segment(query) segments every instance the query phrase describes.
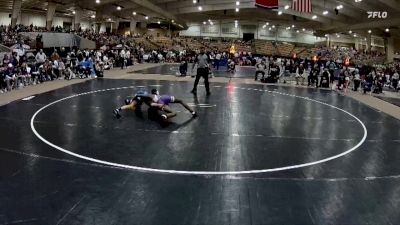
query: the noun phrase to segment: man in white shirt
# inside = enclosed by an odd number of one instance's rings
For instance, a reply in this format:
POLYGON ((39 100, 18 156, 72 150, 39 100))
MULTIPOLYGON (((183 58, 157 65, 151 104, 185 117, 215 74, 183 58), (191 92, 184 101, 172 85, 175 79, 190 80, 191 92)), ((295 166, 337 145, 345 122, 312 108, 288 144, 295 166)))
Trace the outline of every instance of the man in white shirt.
POLYGON ((127 64, 128 66, 132 65, 131 60, 131 54, 129 50, 127 50, 125 56, 127 60, 127 64))
POLYGON ((221 57, 222 57, 220 53, 218 52, 215 57, 214 69, 215 67, 218 71, 219 69, 220 63, 221 57))
POLYGON ((122 49, 120 53, 120 59, 121 69, 124 69, 126 62, 125 64, 126 57, 126 53, 125 49, 122 49))
POLYGON ((43 49, 39 49, 41 50, 37 53, 35 58, 36 60, 37 65, 39 66, 45 63, 45 62, 47 58, 46 54, 43 51, 43 49))

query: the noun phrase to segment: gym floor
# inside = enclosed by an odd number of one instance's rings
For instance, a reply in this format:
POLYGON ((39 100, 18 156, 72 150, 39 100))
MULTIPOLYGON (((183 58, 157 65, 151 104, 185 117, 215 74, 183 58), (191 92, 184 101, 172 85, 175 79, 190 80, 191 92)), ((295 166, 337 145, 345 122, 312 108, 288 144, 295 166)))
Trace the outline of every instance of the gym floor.
POLYGON ((20 100, 0 107, 0 224, 167 224, 171 225, 236 224, 400 224, 400 190, 400 121, 350 98, 333 91, 288 87, 235 84, 211 84, 212 96, 206 97, 204 87, 199 87, 198 97, 191 95, 192 82, 141 80, 100 79, 77 84, 38 95, 27 101, 20 100), (174 95, 195 108, 200 116, 195 119, 178 104, 171 107, 179 113, 166 128, 147 119, 145 106, 143 119, 132 113, 126 113, 118 120, 113 118, 112 111, 138 90, 158 88, 160 93, 174 95))

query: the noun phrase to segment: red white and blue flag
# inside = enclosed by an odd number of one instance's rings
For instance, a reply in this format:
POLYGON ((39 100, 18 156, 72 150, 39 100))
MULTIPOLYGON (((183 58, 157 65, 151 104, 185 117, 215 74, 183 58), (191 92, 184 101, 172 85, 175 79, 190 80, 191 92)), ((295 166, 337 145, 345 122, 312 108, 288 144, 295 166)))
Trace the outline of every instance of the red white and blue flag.
POLYGON ((293 0, 291 9, 295 11, 308 13, 312 13, 312 4, 311 0, 293 0))
POLYGON ((255 3, 256 6, 259 7, 267 9, 278 9, 279 7, 278 0, 256 0, 255 3))

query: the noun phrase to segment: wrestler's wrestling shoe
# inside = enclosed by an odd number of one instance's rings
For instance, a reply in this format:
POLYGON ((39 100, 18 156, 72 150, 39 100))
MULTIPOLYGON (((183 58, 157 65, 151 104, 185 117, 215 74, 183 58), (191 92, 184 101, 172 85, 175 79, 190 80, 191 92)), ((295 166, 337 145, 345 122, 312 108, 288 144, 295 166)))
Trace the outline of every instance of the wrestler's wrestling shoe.
POLYGON ((169 120, 168 119, 167 115, 163 114, 162 113, 161 118, 165 121, 169 120))
POLYGON ((193 118, 199 117, 197 116, 199 115, 195 112, 193 112, 191 113, 193 118))
POLYGON ((117 119, 121 118, 121 116, 118 109, 115 109, 113 112, 114 117, 117 119))

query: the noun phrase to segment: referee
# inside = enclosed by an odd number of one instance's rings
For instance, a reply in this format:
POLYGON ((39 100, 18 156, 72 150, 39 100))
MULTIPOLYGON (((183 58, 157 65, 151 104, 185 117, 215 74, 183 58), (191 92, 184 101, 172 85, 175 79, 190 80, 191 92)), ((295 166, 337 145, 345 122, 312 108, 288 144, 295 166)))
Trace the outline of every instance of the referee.
POLYGON ((208 96, 212 94, 211 93, 209 87, 209 80, 208 82, 209 74, 209 65, 208 63, 209 59, 205 51, 204 47, 203 46, 200 50, 200 54, 197 56, 195 61, 198 63, 197 74, 195 80, 194 86, 192 91, 190 92, 193 93, 195 96, 197 93, 197 88, 200 78, 203 77, 204 79, 206 91, 208 96))

